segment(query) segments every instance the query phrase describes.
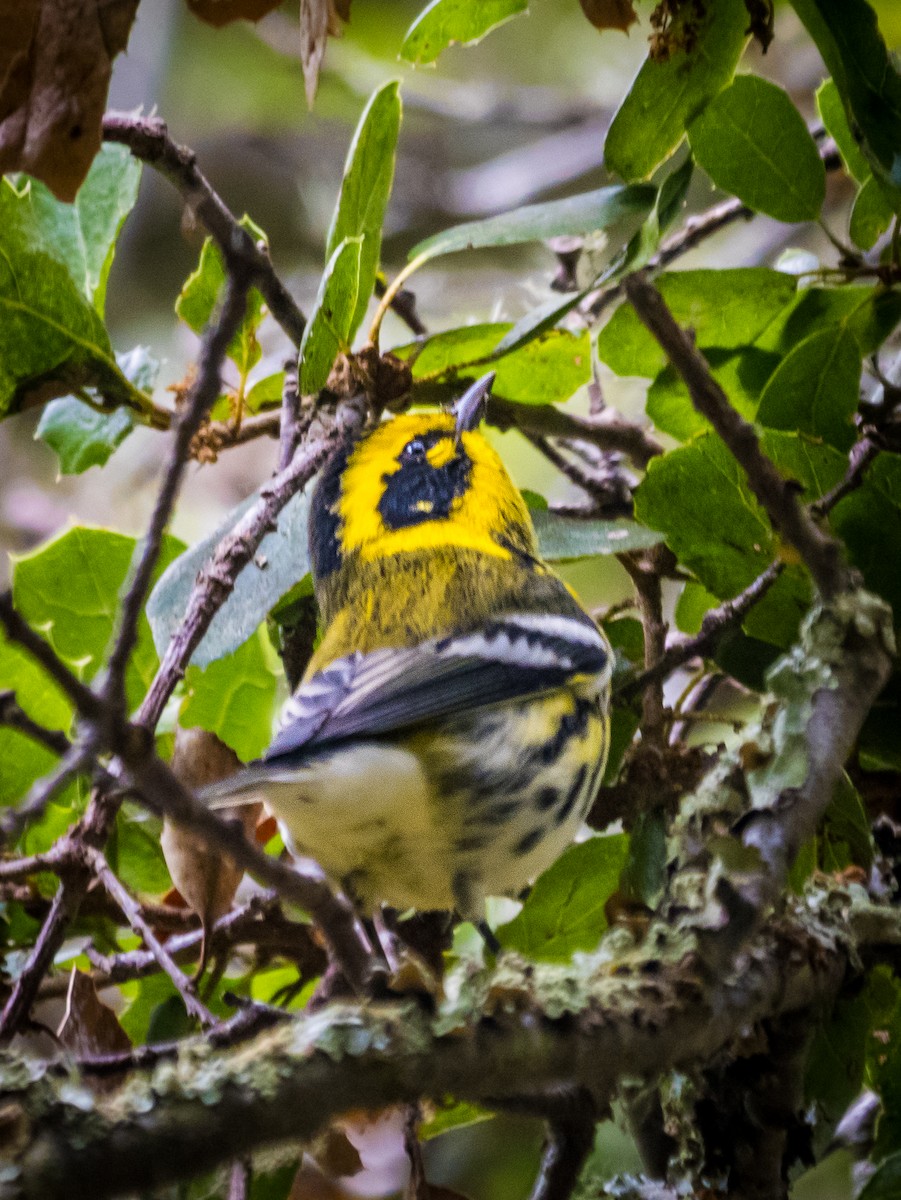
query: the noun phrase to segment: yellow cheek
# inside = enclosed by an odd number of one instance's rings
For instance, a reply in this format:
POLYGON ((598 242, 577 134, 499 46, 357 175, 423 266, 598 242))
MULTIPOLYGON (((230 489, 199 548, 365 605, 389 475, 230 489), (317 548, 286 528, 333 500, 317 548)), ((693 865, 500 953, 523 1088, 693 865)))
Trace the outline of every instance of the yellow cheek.
POLYGON ((426 457, 432 468, 439 469, 451 461, 456 455, 456 448, 452 438, 448 437, 444 437, 427 451, 426 457))

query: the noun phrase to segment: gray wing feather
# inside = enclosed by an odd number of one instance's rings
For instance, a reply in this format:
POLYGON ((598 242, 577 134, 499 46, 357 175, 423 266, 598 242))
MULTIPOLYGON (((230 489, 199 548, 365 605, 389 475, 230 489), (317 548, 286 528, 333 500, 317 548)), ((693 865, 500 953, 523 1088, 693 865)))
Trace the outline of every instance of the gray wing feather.
POLYGON ((603 636, 588 620, 537 614, 516 614, 490 622, 477 632, 438 639, 407 648, 395 648, 348 656, 332 663, 300 687, 285 707, 282 727, 263 759, 268 762, 300 759, 350 737, 383 735, 478 707, 548 691, 579 675, 604 676, 610 670, 608 646, 603 636))

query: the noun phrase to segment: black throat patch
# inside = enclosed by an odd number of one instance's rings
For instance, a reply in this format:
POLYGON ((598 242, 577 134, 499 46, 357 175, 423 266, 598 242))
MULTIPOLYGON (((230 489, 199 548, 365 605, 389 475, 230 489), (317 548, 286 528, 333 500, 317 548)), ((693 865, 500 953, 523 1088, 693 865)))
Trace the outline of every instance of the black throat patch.
POLYGON ((457 449, 456 456, 437 468, 428 461, 427 451, 449 435, 443 432, 430 432, 413 439, 404 449, 398 459, 400 469, 383 477, 385 489, 377 508, 387 529, 396 530, 433 520, 448 518, 455 500, 463 496, 469 485, 472 463, 462 447, 457 449))

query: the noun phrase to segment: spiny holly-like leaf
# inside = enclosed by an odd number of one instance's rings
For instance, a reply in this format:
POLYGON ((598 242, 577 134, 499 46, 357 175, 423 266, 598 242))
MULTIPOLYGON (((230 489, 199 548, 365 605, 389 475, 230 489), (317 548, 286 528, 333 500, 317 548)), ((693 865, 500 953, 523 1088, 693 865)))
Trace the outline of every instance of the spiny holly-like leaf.
MULTIPOLYGON (((682 140, 688 123, 702 112, 706 104, 730 82, 747 41, 748 12, 742 0, 718 0, 707 6, 706 13, 690 37, 690 49, 674 49, 664 61, 647 58, 615 116, 606 139, 605 164, 629 183, 646 179, 674 152, 682 140)), ((686 23, 697 21, 695 6, 684 5, 674 21, 671 40, 676 43, 686 23)))
MULTIPOLYGON (((71 705, 64 695, 26 652, 0 635, 0 690, 13 692, 19 706, 33 719, 48 728, 68 732, 73 716, 71 705)), ((23 797, 31 785, 50 770, 57 760, 52 753, 30 738, 4 725, 0 725, 0 805, 9 805, 23 797)))
POLYGON ((818 216, 825 196, 825 167, 803 119, 783 89, 757 76, 742 75, 713 99, 688 128, 689 143, 696 160, 720 188, 735 195, 751 208, 785 222, 811 221, 818 216))
POLYGON ((534 404, 549 404, 566 400, 590 380, 590 346, 587 331, 577 334, 562 330, 550 330, 512 352, 495 359, 496 349, 513 326, 506 323, 463 326, 434 335, 421 343, 411 343, 393 350, 400 358, 413 360, 414 393, 420 403, 444 403, 458 396, 469 381, 484 373, 488 363, 496 374, 491 393, 499 398, 534 404))
POLYGON ((302 395, 316 394, 325 386, 338 354, 349 352, 361 281, 361 259, 364 243, 364 237, 354 237, 341 242, 332 255, 325 269, 310 318, 305 328, 299 352, 299 386, 302 395))
MULTIPOLYGON (((101 411, 71 395, 51 402, 44 407, 35 435, 49 445, 58 456, 60 474, 80 474, 92 466, 105 464, 113 453, 135 427, 136 419, 133 409, 122 406, 109 411, 101 411)), ((117 356, 119 364, 127 378, 143 391, 151 392, 160 364, 145 348, 138 347, 128 354, 117 356)))
POLYGON ((106 285, 122 224, 135 203, 141 176, 141 165, 124 146, 106 144, 101 147, 73 203, 62 203, 41 181, 30 181, 23 190, 24 203, 31 209, 32 236, 41 249, 66 267, 74 283, 102 316, 104 312, 106 285))
POLYGON ((434 62, 443 50, 453 44, 466 45, 476 44, 493 29, 528 10, 528 0, 481 0, 476 5, 469 0, 433 0, 419 15, 407 32, 400 51, 401 57, 412 63, 421 64, 434 62))
POLYGON ((329 262, 345 239, 363 238, 360 255, 358 297, 347 334, 351 340, 362 321, 373 292, 380 256, 382 227, 393 180, 397 142, 402 112, 398 81, 394 80, 385 84, 374 93, 362 114, 347 157, 341 189, 327 238, 326 258, 329 262))
MULTIPOLYGON (((203 667, 238 649, 265 619, 268 612, 309 573, 307 538, 309 495, 303 491, 292 498, 280 513, 277 529, 264 538, 254 559, 239 575, 230 595, 215 617, 192 658, 194 666, 203 667)), ((156 646, 161 656, 181 621, 198 573, 212 558, 219 543, 260 496, 255 492, 228 515, 212 533, 174 561, 161 577, 150 597, 146 609, 156 646)))
POLYGON ((629 217, 643 219, 652 207, 657 193, 651 185, 638 184, 630 186, 613 186, 559 200, 525 206, 481 220, 464 223, 422 241, 409 252, 409 259, 428 260, 446 254, 479 248, 504 246, 544 240, 563 235, 581 236, 606 229, 629 217))
POLYGON ((589 951, 595 948, 607 926, 604 905, 617 888, 621 872, 627 860, 629 839, 625 834, 595 837, 571 847, 537 880, 518 915, 495 931, 503 947, 541 961, 567 961, 575 951, 589 951))
MULTIPOLYGON (((226 280, 225 264, 221 253, 212 238, 207 238, 203 245, 198 265, 184 284, 175 305, 176 313, 195 333, 200 334, 210 320, 221 297, 226 280)), ((262 354, 257 335, 263 312, 264 304, 262 296, 256 288, 250 288, 247 297, 245 315, 237 332, 229 345, 227 352, 244 379, 262 354)), ((240 223, 258 241, 266 241, 265 233, 245 215, 240 223)))
MULTIPOLYGON (((75 525, 29 554, 13 559, 13 596, 17 609, 27 621, 43 632, 59 655, 85 680, 93 679, 105 658, 118 614, 121 593, 129 573, 136 545, 135 539, 109 530, 75 525)), ((159 663, 145 616, 141 615, 137 643, 126 674, 126 689, 129 705, 135 707, 145 692, 159 663)), ((157 571, 158 575, 181 549, 181 542, 166 537, 157 571)))
POLYGON ((20 193, 8 180, 0 180, 0 417, 27 405, 44 402, 82 388, 95 387, 111 403, 140 404, 140 398, 118 367, 102 320, 64 264, 45 251, 42 231, 34 217, 28 189, 20 193))

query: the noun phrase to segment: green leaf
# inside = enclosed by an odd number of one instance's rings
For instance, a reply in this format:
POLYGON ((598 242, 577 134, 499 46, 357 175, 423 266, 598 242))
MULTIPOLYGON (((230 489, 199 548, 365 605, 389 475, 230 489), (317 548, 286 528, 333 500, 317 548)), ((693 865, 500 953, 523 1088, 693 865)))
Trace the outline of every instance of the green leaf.
POLYGON ((141 165, 124 146, 102 144, 72 205, 57 200, 46 186, 36 179, 28 182, 28 194, 34 223, 33 234, 43 250, 67 268, 72 280, 101 316, 104 312, 106 285, 122 224, 135 203, 141 176, 141 165))
POLYGON ((852 332, 846 328, 837 334, 833 328, 825 328, 804 340, 787 355, 772 374, 762 393, 756 418, 763 426, 789 430, 794 429, 816 436, 841 449, 849 449, 855 436, 851 421, 860 401, 861 350, 852 332))
POLYGON ((863 250, 870 250, 889 227, 895 215, 891 204, 887 197, 883 186, 875 176, 870 176, 859 189, 851 213, 849 228, 850 235, 856 246, 863 250))
POLYGON ((816 146, 801 115, 781 88, 755 75, 738 76, 731 85, 712 100, 688 128, 689 143, 697 162, 720 188, 737 196, 746 206, 785 222, 815 220, 825 199, 825 169, 816 146))
MULTIPOLYGON (((755 341, 793 299, 797 286, 796 278, 782 272, 755 267, 723 270, 699 270, 665 273, 658 277, 656 284, 678 322, 693 331, 700 348, 738 349, 755 341)), ((616 311, 598 337, 598 354, 616 374, 655 377, 666 365, 666 356, 656 341, 639 320, 631 304, 623 304, 616 311)))
POLYGON ((533 404, 550 404, 568 399, 591 379, 590 345, 588 332, 574 333, 554 328, 510 353, 495 359, 496 349, 513 326, 507 323, 466 326, 437 334, 420 343, 411 343, 394 349, 393 353, 405 360, 412 359, 415 398, 419 404, 440 404, 455 398, 466 384, 484 372, 485 365, 490 363, 496 374, 491 393, 499 398, 533 404))
MULTIPOLYGON (((254 558, 239 575, 231 594, 213 619, 209 629, 192 656, 192 664, 203 667, 238 649, 264 620, 267 614, 309 571, 307 532, 309 493, 303 492, 293 497, 281 512, 276 530, 264 538, 254 558)), ((219 543, 259 499, 257 491, 230 513, 213 532, 176 559, 161 577, 149 598, 146 610, 156 646, 161 656, 183 619, 188 599, 199 573, 211 560, 219 543)))
POLYGON ((636 216, 643 219, 652 207, 657 193, 652 185, 639 184, 632 186, 611 186, 563 199, 521 207, 499 215, 458 225, 420 242, 409 252, 408 259, 426 261, 442 255, 471 249, 505 246, 543 240, 564 235, 581 236, 607 229, 621 220, 636 216))
MULTIPOLYGON (((729 84, 747 41, 747 11, 742 0, 719 0, 709 6, 692 38, 690 50, 676 49, 663 61, 648 58, 641 68, 628 94, 615 115, 606 139, 605 165, 628 182, 646 179, 674 152, 682 140, 686 127, 723 88, 729 84)), ((697 9, 684 5, 673 24, 673 37, 677 39, 686 22, 694 22, 697 9)))
POLYGON ((349 327, 350 340, 362 321, 373 292, 380 259, 382 225, 393 181, 397 141, 402 112, 398 80, 391 80, 373 94, 362 115, 349 150, 337 205, 327 237, 326 260, 331 260, 343 241, 363 237, 360 261, 358 294, 355 308, 349 327))
MULTIPOLYGON (((135 539, 108 530, 75 525, 29 554, 13 558, 13 594, 16 607, 26 620, 45 634, 57 652, 83 680, 91 680, 101 667, 108 650, 119 608, 120 595, 129 573, 136 545, 135 539)), ((134 708, 141 700, 159 664, 146 618, 142 613, 136 646, 126 673, 126 691, 130 708, 134 708)), ((182 545, 170 537, 165 539, 157 576, 173 558, 182 545)))
MULTIPOLYGON (((755 417, 761 392, 780 360, 776 354, 763 351, 752 345, 733 352, 708 347, 705 353, 712 374, 724 389, 733 407, 750 421, 755 417)), ((680 441, 685 441, 710 427, 708 421, 696 411, 687 388, 673 367, 667 364, 651 384, 646 399, 646 412, 657 428, 680 441)))
POLYGON ((831 527, 847 547, 852 562, 861 572, 868 587, 880 594, 892 605, 897 616, 901 611, 901 455, 883 452, 869 468, 860 487, 839 502, 830 516, 831 527))
MULTIPOLYGON (((102 412, 73 396, 51 401, 44 407, 35 434, 52 448, 58 456, 60 474, 80 474, 94 465, 103 465, 134 428, 136 423, 134 411, 125 406, 102 412)), ((152 390, 160 364, 144 347, 137 347, 128 354, 116 356, 127 379, 147 393, 152 390)))
POLYGON ((763 331, 755 341, 759 348, 785 354, 805 339, 829 326, 837 337, 847 330, 853 333, 864 356, 874 353, 894 329, 901 318, 901 293, 884 287, 845 285, 837 288, 808 288, 800 290, 794 300, 763 331))
POLYGON ((419 15, 406 34, 400 53, 402 58, 414 64, 433 63, 443 50, 452 44, 475 45, 490 31, 514 17, 528 10, 528 0, 481 0, 476 5, 469 0, 434 0, 419 15))
POLYGON ((364 246, 364 238, 359 236, 342 241, 334 251, 325 269, 310 318, 305 328, 299 352, 299 384, 301 395, 314 395, 325 387, 330 372, 339 353, 349 353, 361 281, 361 258, 364 246))
MULTIPOLYGON (((227 275, 222 254, 212 238, 207 238, 202 247, 198 265, 186 281, 176 301, 175 312, 197 335, 201 334, 213 315, 224 289, 227 275)), ((248 291, 244 317, 237 332, 229 344, 227 354, 237 366, 243 380, 260 359, 262 353, 257 336, 263 314, 264 302, 261 294, 255 287, 248 291)), ((246 214, 239 223, 257 240, 267 241, 265 235, 246 214)))
MULTIPOLYGON (((733 597, 755 580, 781 549, 767 518, 751 492, 745 474, 719 439, 714 434, 702 434, 689 444, 652 461, 635 495, 635 517, 651 528, 661 531, 682 565, 692 571, 701 585, 719 600, 733 597)), ((763 447, 784 473, 797 479, 808 499, 818 496, 844 476, 845 457, 798 434, 771 431, 763 439, 763 447)), ((790 645, 810 598, 810 582, 800 567, 789 565, 745 621, 745 629, 754 636, 776 645, 790 645)))
POLYGON ((565 315, 580 304, 593 290, 618 277, 628 270, 635 270, 647 263, 658 247, 660 240, 681 213, 693 169, 693 163, 689 155, 683 165, 669 175, 660 187, 652 210, 621 254, 615 258, 604 272, 587 287, 562 299, 556 296, 525 315, 516 324, 497 346, 495 353, 499 356, 514 351, 557 324, 565 315))
POLYGON ((254 413, 281 405, 285 375, 284 371, 279 371, 258 380, 247 393, 244 401, 247 411, 254 413))
MULTIPOLYGON (((14 691, 19 706, 33 719, 48 728, 68 732, 72 721, 73 711, 69 701, 32 658, 17 645, 7 641, 0 633, 0 691, 14 691)), ((22 798, 34 782, 48 772, 58 759, 40 744, 11 728, 0 724, 0 805, 8 805, 22 798)))
POLYGON ((418 1135, 421 1141, 428 1141, 452 1130, 466 1127, 492 1119, 495 1114, 475 1104, 450 1100, 444 1105, 437 1107, 427 1115, 418 1128, 418 1135))
POLYGON ((861 185, 872 177, 872 171, 850 127, 841 97, 834 80, 830 78, 824 81, 816 93, 817 108, 826 130, 835 142, 848 173, 861 185))
POLYGON ((107 857, 114 871, 129 890, 146 895, 158 896, 167 892, 172 886, 172 881, 163 856, 160 840, 162 827, 158 819, 132 806, 125 806, 118 814, 114 834, 107 846, 107 857))
POLYGON ((607 555, 642 549, 658 544, 662 539, 660 535, 628 519, 601 520, 566 517, 549 510, 531 512, 542 558, 552 562, 570 561, 597 555, 607 555))
POLYGON ((592 951, 608 926, 603 906, 618 887, 620 874, 628 857, 629 838, 624 833, 601 837, 594 837, 570 847, 536 882, 518 915, 495 931, 502 946, 539 961, 568 961, 575 951, 592 951))
POLYGON ((901 1150, 890 1155, 877 1167, 875 1172, 868 1180, 858 1196, 858 1200, 896 1200, 901 1192, 901 1150))
POLYGON ((132 409, 120 407, 108 412, 101 412, 70 395, 61 399, 51 401, 43 410, 35 435, 47 443, 58 455, 60 475, 73 475, 82 473, 94 465, 102 466, 135 427, 135 417, 132 409))
POLYGON ((179 714, 179 723, 186 728, 198 727, 214 733, 246 763, 262 754, 271 741, 278 679, 272 661, 274 653, 260 628, 238 649, 212 663, 202 670, 196 666, 189 666, 185 677, 186 697, 179 714))
POLYGON ((818 836, 819 862, 821 869, 827 872, 842 871, 854 863, 869 872, 874 860, 874 845, 870 828, 870 822, 860 796, 848 775, 843 772, 836 786, 834 796, 828 807, 818 836))
POLYGON ((141 405, 143 399, 131 386, 116 363, 108 335, 99 315, 73 280, 67 267, 44 249, 42 229, 34 220, 29 189, 19 193, 7 178, 0 181, 0 416, 87 387, 96 387, 110 403, 141 405))
POLYGON ((901 202, 901 78, 879 30, 876 13, 866 0, 791 0, 817 46, 841 96, 849 126, 859 134, 857 140, 874 173, 895 190, 901 202))

